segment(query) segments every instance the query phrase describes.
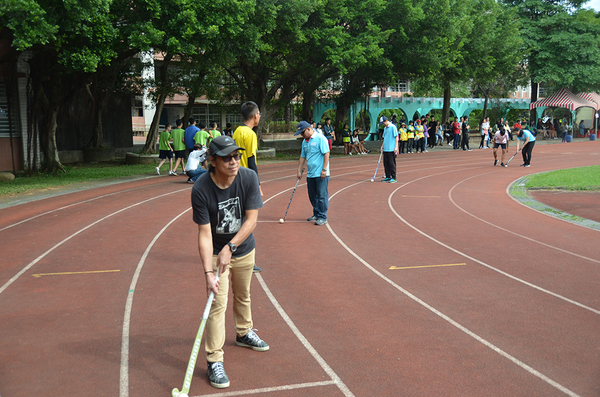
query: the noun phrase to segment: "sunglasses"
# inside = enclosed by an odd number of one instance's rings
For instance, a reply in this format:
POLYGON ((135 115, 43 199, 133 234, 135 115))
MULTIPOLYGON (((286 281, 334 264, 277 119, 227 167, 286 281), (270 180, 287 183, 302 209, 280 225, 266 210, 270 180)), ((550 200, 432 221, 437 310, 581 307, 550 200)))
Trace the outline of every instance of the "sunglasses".
POLYGON ((233 153, 235 154, 230 154, 226 156, 219 156, 222 158, 224 162, 229 163, 233 158, 235 161, 239 161, 240 159, 240 153, 238 152, 233 153))

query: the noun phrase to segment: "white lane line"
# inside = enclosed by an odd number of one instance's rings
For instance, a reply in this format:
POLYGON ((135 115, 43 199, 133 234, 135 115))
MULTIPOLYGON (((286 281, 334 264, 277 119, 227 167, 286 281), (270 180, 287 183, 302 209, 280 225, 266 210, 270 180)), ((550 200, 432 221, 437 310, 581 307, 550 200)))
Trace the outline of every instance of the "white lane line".
POLYGON ((406 183, 400 186, 392 192, 388 199, 388 206, 398 219, 418 233, 436 243, 451 251, 500 274, 539 291, 550 295, 576 306, 600 315, 600 310, 598 310, 543 288, 519 278, 479 260, 450 246, 439 241, 433 237, 414 226, 404 219, 393 207, 391 200, 394 194, 407 185, 414 182, 433 176, 439 175, 441 174, 433 174, 428 176, 422 177, 406 183))
MULTIPOLYGON (((332 235, 344 249, 357 259, 361 263, 375 274, 402 293, 463 332, 512 362, 533 375, 566 394, 573 397, 578 397, 578 395, 570 390, 514 357, 463 326, 451 318, 420 299, 416 296, 401 287, 393 281, 377 270, 363 259, 345 244, 333 230, 329 222, 326 226, 332 235)), ((404 184, 393 191, 388 198, 388 204, 393 212, 402 219, 392 206, 391 201, 392 196, 402 187, 419 180, 427 178, 431 176, 449 173, 454 173, 456 170, 440 173, 419 178, 404 184)), ((436 242, 436 240, 417 229, 403 220, 403 222, 421 234, 436 242)), ((439 243, 447 248, 452 249, 443 243, 439 243)), ((459 254, 461 252, 451 249, 459 254)), ((339 192, 338 190, 332 197, 339 192)), ((349 187, 340 190, 344 190, 349 187)))
POLYGON ((322 382, 318 382, 304 383, 298 384, 264 388, 235 391, 220 393, 210 394, 210 397, 221 397, 238 396, 258 394, 301 389, 313 387, 319 387, 333 385, 336 383, 332 381, 324 381, 322 382))
POLYGON ((148 202, 162 197, 181 192, 181 191, 190 189, 182 189, 177 191, 171 192, 150 198, 119 210, 108 215, 94 222, 72 234, 56 244, 34 260, 27 265, 0 288, 0 294, 3 292, 13 283, 27 271, 45 257, 59 247, 79 234, 101 222, 113 216, 129 209, 148 202))
MULTIPOLYGON (((465 179, 459 182, 450 189, 448 196, 451 202, 460 210, 474 218, 482 222, 506 232, 527 240, 564 253, 575 256, 579 258, 600 264, 600 260, 598 260, 591 258, 569 251, 550 245, 504 228, 476 216, 468 212, 459 206, 453 199, 452 194, 455 188, 459 185, 468 180, 482 175, 486 175, 487 173, 479 174, 465 179)), ((513 200, 522 205, 522 203, 514 199, 507 190, 507 195, 509 195, 513 200)), ((525 206, 526 208, 531 209, 530 207, 525 206)), ((559 218, 551 217, 554 219, 558 219, 559 218)), ((595 228, 591 230, 597 231, 595 228)), ((541 213, 540 210, 536 212, 541 213)), ((568 222, 572 225, 574 223, 568 222)))
POLYGON ((124 315, 122 335, 120 370, 120 397, 128 397, 129 393, 129 375, 128 371, 129 361, 129 348, 130 326, 133 299, 138 279, 150 251, 159 238, 168 228, 172 224, 187 212, 191 210, 189 207, 166 224, 155 236, 147 247, 138 264, 134 273, 129 289, 126 302, 124 315))
POLYGON ((133 188, 108 194, 103 195, 86 200, 68 205, 36 215, 13 224, 4 227, 0 229, 0 232, 32 220, 37 218, 43 216, 59 211, 75 206, 93 201, 104 198, 130 191, 140 189, 139 187, 137 188, 133 188))
POLYGON ((256 276, 263 289, 271 302, 288 326, 321 367, 329 376, 335 384, 345 396, 350 397, 354 395, 342 381, 339 377, 327 363, 319 354, 297 327, 281 306, 268 287, 260 274, 257 273, 256 276))

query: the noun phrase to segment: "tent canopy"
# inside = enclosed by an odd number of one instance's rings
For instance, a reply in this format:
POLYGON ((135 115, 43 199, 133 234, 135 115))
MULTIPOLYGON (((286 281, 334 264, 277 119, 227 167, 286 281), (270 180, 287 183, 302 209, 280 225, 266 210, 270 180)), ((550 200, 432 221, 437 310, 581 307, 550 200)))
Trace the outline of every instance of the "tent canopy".
POLYGON ((565 88, 562 88, 551 96, 535 102, 530 103, 529 110, 532 110, 538 107, 561 107, 569 109, 571 111, 581 107, 591 107, 598 110, 600 105, 597 103, 577 96, 565 88))
POLYGON ((599 110, 600 106, 600 95, 595 92, 590 92, 592 93, 578 93, 577 96, 583 99, 590 101, 595 102, 597 105, 594 110, 599 110))

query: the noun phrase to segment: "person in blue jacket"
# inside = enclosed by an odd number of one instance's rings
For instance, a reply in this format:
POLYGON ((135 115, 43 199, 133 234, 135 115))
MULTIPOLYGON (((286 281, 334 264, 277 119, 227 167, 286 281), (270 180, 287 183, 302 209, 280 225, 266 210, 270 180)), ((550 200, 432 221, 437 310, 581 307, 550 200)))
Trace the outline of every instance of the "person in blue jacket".
POLYGON ((517 151, 522 150, 523 163, 521 166, 526 167, 530 167, 530 164, 532 152, 536 139, 532 132, 526 129, 525 130, 521 129, 517 129, 517 151), (520 147, 521 142, 524 142, 521 150, 520 147))

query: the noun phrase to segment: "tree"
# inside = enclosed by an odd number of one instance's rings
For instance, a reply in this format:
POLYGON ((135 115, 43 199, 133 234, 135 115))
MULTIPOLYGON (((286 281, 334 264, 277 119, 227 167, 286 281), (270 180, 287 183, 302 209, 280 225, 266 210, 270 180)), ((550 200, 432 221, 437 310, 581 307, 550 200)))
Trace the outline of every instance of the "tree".
MULTIPOLYGON (((116 55, 111 45, 117 34, 109 16, 111 1, 101 0, 93 2, 75 0, 66 3, 58 0, 11 0, 0 6, 0 22, 11 30, 13 37, 12 45, 19 52, 28 51, 28 60, 30 67, 30 76, 32 91, 30 105, 32 109, 30 122, 34 131, 40 130, 40 143, 44 155, 45 171, 64 170, 59 158, 56 143, 57 117, 60 109, 78 88, 82 88, 89 74, 94 73, 100 65, 108 65, 116 55)), ((36 162, 30 162, 29 167, 30 171, 35 171, 36 162)))
POLYGON ((298 78, 301 74, 297 68, 306 53, 299 51, 300 44, 307 40, 303 27, 321 0, 290 1, 284 0, 257 0, 256 11, 243 26, 241 34, 228 42, 223 42, 221 53, 229 55, 222 59, 221 65, 229 73, 232 83, 227 85, 226 97, 243 101, 251 100, 257 103, 262 116, 257 130, 258 140, 262 140, 262 132, 265 124, 278 109, 287 105, 292 98, 298 94, 298 78))
POLYGON ((470 76, 467 61, 467 44, 472 38, 473 21, 471 17, 472 0, 423 0, 421 4, 423 14, 415 28, 419 34, 412 34, 410 47, 414 52, 410 54, 410 60, 415 63, 420 81, 425 87, 434 87, 439 84, 443 89, 444 103, 442 113, 442 120, 447 120, 449 116, 452 84, 467 80, 470 76))
MULTIPOLYGON (((584 17, 585 13, 578 18, 576 12, 586 0, 502 0, 505 4, 516 7, 522 22, 522 35, 524 39, 523 51, 525 62, 531 85, 531 102, 538 100, 538 87, 540 82, 544 82, 557 89, 567 87, 576 90, 586 90, 600 88, 600 67, 597 62, 600 51, 598 39, 599 34, 598 23, 584 17)), ((531 113, 530 118, 535 118, 535 113, 531 113)))
POLYGON ((472 38, 465 46, 467 53, 467 65, 470 70, 469 74, 472 76, 471 85, 473 92, 485 98, 482 118, 486 117, 489 98, 495 96, 504 97, 518 85, 526 85, 524 68, 521 63, 522 59, 521 47, 523 42, 519 31, 520 25, 514 8, 509 8, 499 4, 494 0, 477 0, 472 9, 473 29, 471 34, 472 38))
MULTIPOLYGON (((350 108, 354 103, 370 93, 375 85, 382 82, 386 83, 393 79, 392 68, 393 64, 386 55, 384 47, 395 29, 381 26, 380 21, 384 20, 387 10, 394 8, 387 1, 381 0, 362 1, 358 0, 330 0, 325 7, 321 27, 325 32, 318 43, 325 48, 328 61, 335 70, 335 74, 333 90, 324 93, 326 98, 333 99, 336 103, 335 130, 341 131, 346 120, 350 108)), ((341 141, 341 134, 336 134, 336 140, 341 141)))
POLYGON ((186 62, 206 52, 224 42, 228 42, 239 32, 246 21, 250 12, 254 12, 255 0, 215 0, 208 2, 184 2, 177 0, 157 0, 148 7, 143 4, 134 6, 141 9, 135 11, 145 16, 147 23, 146 30, 151 34, 139 36, 141 40, 148 40, 137 45, 138 49, 148 46, 161 56, 156 61, 158 69, 155 80, 145 82, 153 87, 151 92, 156 100, 156 111, 142 153, 154 153, 156 149, 156 143, 160 118, 166 98, 180 91, 187 80, 177 73, 177 66, 172 68, 172 62, 186 62))

